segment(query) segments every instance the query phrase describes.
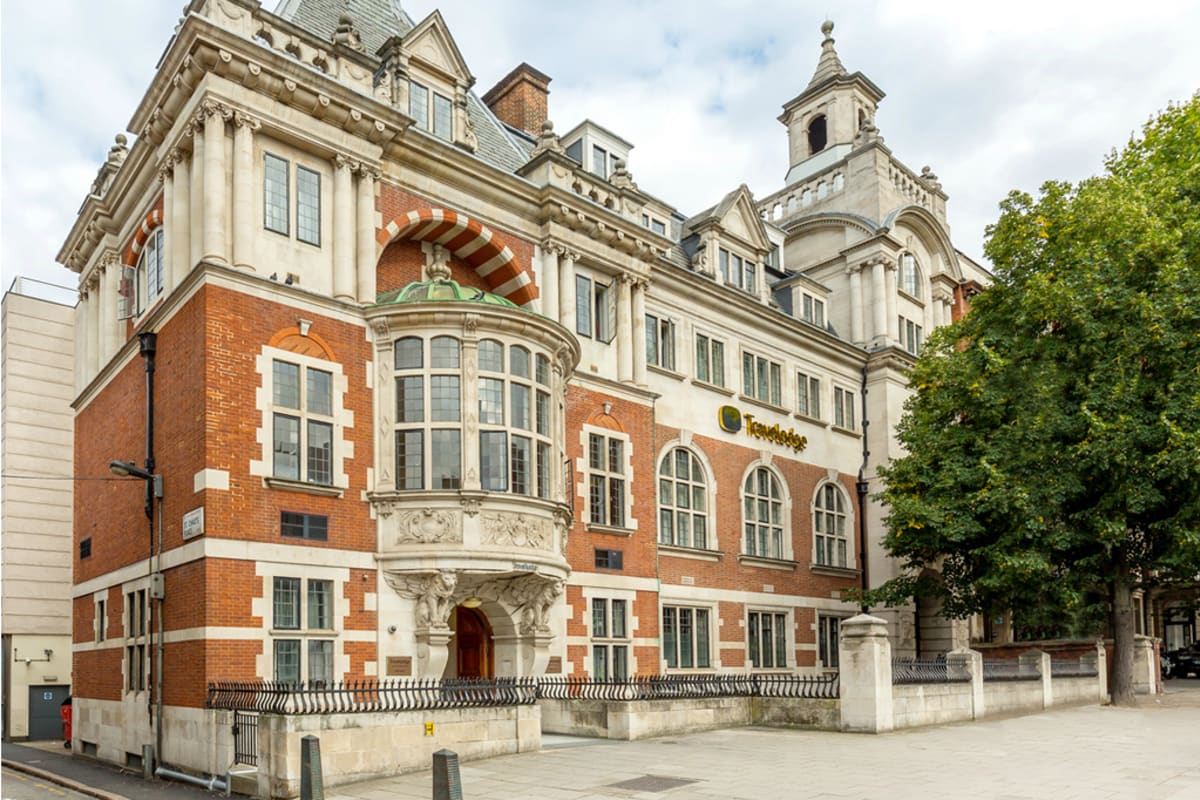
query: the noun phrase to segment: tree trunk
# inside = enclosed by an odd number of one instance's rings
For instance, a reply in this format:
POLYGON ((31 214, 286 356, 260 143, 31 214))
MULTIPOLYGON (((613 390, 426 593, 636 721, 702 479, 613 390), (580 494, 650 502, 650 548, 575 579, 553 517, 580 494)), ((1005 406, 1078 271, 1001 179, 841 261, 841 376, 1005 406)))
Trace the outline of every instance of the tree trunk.
POLYGON ((1117 568, 1113 579, 1111 595, 1112 604, 1111 619, 1114 643, 1113 652, 1112 672, 1110 677, 1111 701, 1114 706, 1136 706, 1133 677, 1134 667, 1135 625, 1133 611, 1131 581, 1128 569, 1122 562, 1117 568))

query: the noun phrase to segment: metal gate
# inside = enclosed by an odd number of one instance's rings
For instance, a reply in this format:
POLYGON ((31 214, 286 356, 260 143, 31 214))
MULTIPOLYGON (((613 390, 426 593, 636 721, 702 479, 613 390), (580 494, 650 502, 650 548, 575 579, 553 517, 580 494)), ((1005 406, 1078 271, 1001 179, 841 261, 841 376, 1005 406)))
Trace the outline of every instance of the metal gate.
POLYGON ((234 724, 232 729, 234 741, 235 763, 252 766, 257 766, 257 741, 258 713, 252 712, 234 711, 234 724))

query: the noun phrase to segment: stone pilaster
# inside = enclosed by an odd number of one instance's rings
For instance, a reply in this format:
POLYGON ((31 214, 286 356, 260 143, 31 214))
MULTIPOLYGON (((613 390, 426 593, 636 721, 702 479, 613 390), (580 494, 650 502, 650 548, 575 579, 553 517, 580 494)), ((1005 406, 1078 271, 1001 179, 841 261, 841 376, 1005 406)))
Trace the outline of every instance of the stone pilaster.
POLYGON ((863 321, 865 309, 862 278, 862 263, 848 266, 847 271, 849 276, 850 296, 849 301, 851 341, 855 344, 861 345, 865 344, 864 329, 863 321))
POLYGON ((233 262, 236 267, 253 272, 253 243, 257 216, 253 207, 254 171, 253 153, 254 135, 262 123, 248 115, 239 112, 233 115, 234 128, 233 169, 233 262))
MULTIPOLYGON (((633 374, 632 378, 635 385, 646 386, 646 360, 645 355, 646 323, 645 297, 649 282, 643 279, 633 280, 632 287, 633 347, 633 374)), ((677 349, 676 358, 680 358, 681 352, 677 349)), ((676 342, 677 348, 680 342, 676 342)))
POLYGON ((631 290, 632 276, 623 272, 617 279, 616 336, 618 372, 618 380, 629 383, 633 378, 633 364, 634 360, 633 345, 632 295, 631 290))
POLYGON ((364 164, 359 164, 358 174, 356 213, 356 256, 357 290, 358 301, 363 304, 373 304, 376 300, 376 272, 377 264, 375 232, 376 228, 375 185, 380 175, 379 171, 364 164))
POLYGON ((202 104, 199 114, 203 120, 205 145, 204 157, 202 245, 202 259, 228 264, 228 246, 226 226, 227 197, 225 174, 225 123, 231 112, 219 104, 209 101, 202 104))
POLYGON ((353 301, 356 297, 356 281, 354 252, 355 234, 354 211, 354 197, 352 183, 352 162, 339 154, 332 160, 333 176, 333 276, 332 286, 335 299, 353 301))

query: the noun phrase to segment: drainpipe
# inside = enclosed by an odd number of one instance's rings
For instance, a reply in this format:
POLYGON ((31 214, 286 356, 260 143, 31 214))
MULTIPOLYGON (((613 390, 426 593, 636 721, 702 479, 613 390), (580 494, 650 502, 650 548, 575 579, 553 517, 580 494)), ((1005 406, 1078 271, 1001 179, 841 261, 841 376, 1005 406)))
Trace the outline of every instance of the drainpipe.
MULTIPOLYGON (((161 580, 162 531, 163 521, 162 475, 155 475, 154 396, 154 382, 157 335, 151 331, 138 334, 140 356, 144 359, 146 379, 146 445, 145 470, 153 476, 153 480, 146 481, 146 514, 151 520, 151 595, 157 578, 161 580), (157 548, 154 541, 154 522, 151 512, 153 500, 157 497, 157 548)), ((156 624, 157 630, 157 641, 152 643, 155 679, 154 722, 156 739, 155 760, 161 762, 163 742, 162 722, 163 718, 163 697, 162 693, 164 646, 163 598, 160 592, 157 602, 156 624)), ((154 638, 153 628, 150 636, 154 638)))
MULTIPOLYGON (((869 461, 868 432, 870 422, 867 415, 867 368, 865 364, 861 371, 862 443, 862 463, 858 472, 856 485, 858 509, 859 549, 862 567, 861 572, 861 588, 864 593, 869 589, 869 573, 867 543, 866 501, 869 490, 869 483, 865 476, 869 461)), ((863 614, 869 613, 869 607, 864 603, 860 604, 860 609, 863 614)))

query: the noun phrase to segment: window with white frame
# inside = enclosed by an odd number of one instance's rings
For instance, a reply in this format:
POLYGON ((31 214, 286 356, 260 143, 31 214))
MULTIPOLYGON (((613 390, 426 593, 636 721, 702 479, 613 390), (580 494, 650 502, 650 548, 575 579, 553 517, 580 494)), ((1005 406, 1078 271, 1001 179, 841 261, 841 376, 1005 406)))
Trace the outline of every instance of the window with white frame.
POLYGON ((125 638, 125 691, 130 693, 145 691, 147 687, 149 674, 149 610, 147 589, 144 588, 126 591, 124 620, 125 638))
POLYGON ((721 387, 726 386, 725 371, 725 346, 723 341, 698 333, 696 337, 696 359, 695 370, 697 380, 721 387))
POLYGON ((616 330, 616 300, 617 291, 614 283, 605 284, 583 275, 576 275, 576 332, 580 335, 609 344, 614 338, 616 330))
POLYGON ((107 601, 104 599, 98 599, 95 605, 95 641, 100 642, 105 640, 107 633, 107 601))
POLYGON ((588 434, 588 468, 587 473, 589 520, 590 524, 615 527, 626 527, 626 439, 617 435, 592 432, 588 434))
MULTIPOLYGON (((398 489, 457 489, 461 487, 462 472, 461 453, 461 348, 458 338, 449 336, 403 337, 393 344, 394 355, 396 406, 395 456, 396 462, 396 485, 398 489)), ((503 396, 499 400, 501 418, 503 422, 503 396)))
POLYGON ((333 372, 275 358, 272 365, 273 476, 278 478, 330 486, 333 482, 333 451, 334 433, 333 410, 333 372))
POLYGON ((656 315, 646 314, 646 360, 647 364, 674 371, 675 367, 675 323, 671 320, 656 315))
POLYGON ((825 327, 825 305, 824 301, 808 293, 802 293, 801 298, 802 320, 820 327, 825 327))
POLYGON ((817 487, 814 503, 813 520, 815 552, 815 563, 822 566, 849 567, 848 560, 847 514, 847 502, 841 488, 832 482, 826 482, 817 487))
POLYGON ((921 271, 914 256, 910 253, 903 253, 899 260, 899 286, 901 291, 918 300, 922 298, 921 285, 921 271))
POLYGON ((815 419, 821 419, 821 382, 819 378, 802 372, 797 372, 797 413, 815 419))
POLYGON ((782 368, 779 363, 748 352, 742 352, 743 395, 778 407, 782 402, 781 379, 782 368))
POLYGON ((274 577, 272 584, 272 644, 274 671, 274 680, 285 683, 319 686, 327 685, 333 681, 334 629, 334 593, 332 580, 291 577, 274 577))
POLYGON ((148 236, 139 255, 134 278, 135 287, 130 287, 136 295, 136 314, 142 314, 162 293, 164 288, 163 281, 163 230, 160 226, 148 236))
POLYGON ((708 548, 707 482, 704 470, 698 457, 685 447, 675 447, 668 451, 661 460, 658 473, 659 527, 659 541, 663 544, 704 549, 708 548))
MULTIPOLYGON (((291 166, 289 160, 264 152, 264 228, 286 236, 290 235, 291 166)), ((298 165, 295 170, 296 220, 296 239, 319 247, 321 227, 321 175, 317 171, 298 165)))
POLYGON ((744 551, 747 555, 783 560, 787 554, 784 532, 782 488, 778 478, 769 468, 761 466, 754 469, 747 475, 743 489, 744 551))
POLYGON ((840 618, 835 616, 818 615, 818 662, 820 666, 829 669, 837 669, 839 665, 839 648, 840 618))
POLYGON ((762 611, 749 611, 747 617, 749 660, 753 668, 784 668, 788 667, 787 648, 787 614, 782 612, 762 611))
POLYGON ((664 606, 662 610, 662 638, 663 656, 668 669, 706 669, 711 667, 710 650, 710 609, 675 606, 664 606))
POLYGON ((743 257, 721 247, 719 251, 719 271, 722 282, 752 293, 756 291, 756 265, 753 259, 743 257))
POLYGON ((627 601, 623 599, 593 597, 591 601, 591 614, 592 677, 601 680, 625 680, 629 677, 628 668, 631 643, 627 606, 627 601))
POLYGON ((448 97, 417 82, 409 81, 409 114, 414 120, 417 127, 447 141, 452 140, 452 101, 448 97))
POLYGON ((855 405, 855 395, 853 391, 845 388, 834 386, 834 426, 848 430, 856 430, 855 405))
POLYGON ((908 352, 914 355, 918 355, 923 342, 923 335, 922 326, 917 324, 911 320, 901 316, 899 318, 899 341, 902 347, 908 352))
POLYGON ((616 168, 616 163, 619 159, 618 155, 610 152, 603 147, 593 144, 590 171, 594 174, 605 179, 609 178, 616 168))

